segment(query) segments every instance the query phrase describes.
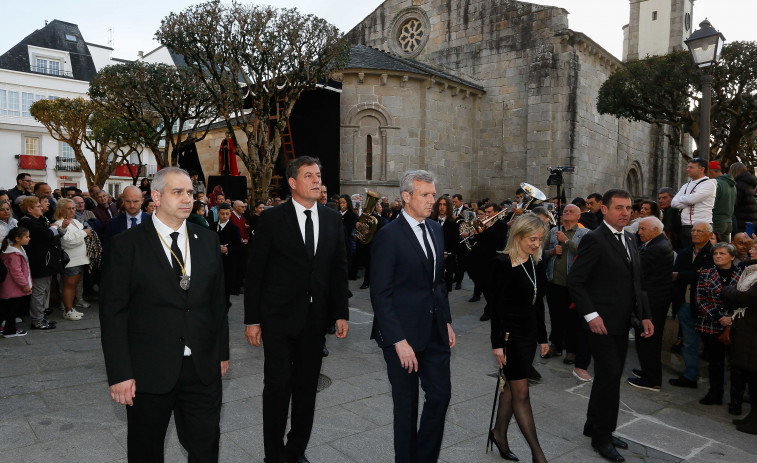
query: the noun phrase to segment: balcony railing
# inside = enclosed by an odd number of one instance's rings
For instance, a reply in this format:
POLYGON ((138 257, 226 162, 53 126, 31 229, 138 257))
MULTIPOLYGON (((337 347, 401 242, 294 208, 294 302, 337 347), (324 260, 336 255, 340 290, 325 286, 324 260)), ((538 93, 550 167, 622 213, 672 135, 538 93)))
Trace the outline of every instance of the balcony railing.
POLYGON ((32 155, 18 154, 14 156, 18 159, 18 168, 21 170, 46 170, 47 166, 47 157, 40 155, 32 155))
POLYGON ((75 158, 69 157, 65 157, 57 156, 56 161, 55 170, 59 171, 72 172, 81 172, 81 166, 75 158))
POLYGON ((67 77, 72 78, 74 74, 70 71, 67 71, 58 69, 54 69, 50 67, 38 66, 31 66, 31 72, 37 73, 57 76, 62 77, 67 77))

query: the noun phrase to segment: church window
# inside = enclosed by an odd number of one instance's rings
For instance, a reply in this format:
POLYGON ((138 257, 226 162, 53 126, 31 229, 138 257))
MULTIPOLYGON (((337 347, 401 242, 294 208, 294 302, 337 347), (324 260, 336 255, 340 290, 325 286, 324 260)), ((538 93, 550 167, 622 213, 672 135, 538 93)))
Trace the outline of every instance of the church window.
POLYGON ((409 18, 400 28, 398 41, 403 51, 407 53, 413 53, 422 45, 425 32, 424 24, 419 20, 415 18, 409 18))
POLYGON ((367 135, 366 146, 366 180, 372 180, 372 162, 373 158, 372 139, 372 135, 367 135))
POLYGON ((652 14, 652 20, 655 21, 657 20, 658 13, 657 11, 653 11, 652 14))

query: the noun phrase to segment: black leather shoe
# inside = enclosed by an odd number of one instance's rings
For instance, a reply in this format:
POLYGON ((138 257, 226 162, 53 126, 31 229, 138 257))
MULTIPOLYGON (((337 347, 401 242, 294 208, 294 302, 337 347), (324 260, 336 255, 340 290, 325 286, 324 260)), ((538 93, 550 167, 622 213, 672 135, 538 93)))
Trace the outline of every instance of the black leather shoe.
POLYGON ((327 357, 329 354, 329 352, 327 348, 325 346, 322 351, 322 355, 323 357, 327 357))
POLYGON ((748 423, 753 420, 754 415, 750 412, 746 417, 739 419, 733 419, 732 422, 733 424, 738 426, 740 425, 744 425, 748 423))
POLYGON ((699 400, 699 403, 705 405, 722 405, 722 396, 718 397, 714 395, 712 395, 708 393, 705 397, 699 400))
POLYGON ((626 461, 618 452, 612 444, 608 442, 609 443, 597 444, 592 443, 592 447, 605 459, 609 461, 620 462, 626 461))
POLYGON ((742 406, 741 404, 729 403, 728 406, 728 413, 734 415, 741 415, 742 413, 742 406))
POLYGON ((364 282, 360 287, 360 289, 365 289, 369 288, 369 284, 364 282))
POLYGON ((481 321, 487 321, 491 319, 490 315, 485 312, 481 315, 480 320, 481 321))
POLYGON ((697 382, 688 379, 682 376, 678 377, 680 378, 675 378, 669 379, 669 384, 674 386, 692 388, 697 389, 697 382))
POLYGON ((640 369, 632 369, 632 374, 637 378, 642 378, 642 370, 640 369))
POLYGON ((461 289, 461 285, 462 284, 459 283, 455 284, 454 288, 455 290, 459 290, 461 289))
POLYGON ((488 437, 488 449, 492 449, 492 445, 496 446, 501 458, 512 461, 519 461, 519 458, 515 454, 510 451, 509 446, 504 449, 496 439, 494 435, 493 431, 490 431, 488 437))
POLYGON ((473 296, 467 301, 470 302, 476 302, 480 301, 480 296, 473 296))
POLYGON ((571 353, 566 353, 566 357, 563 359, 563 363, 567 365, 571 365, 575 364, 575 354, 571 353))
POLYGON ((288 460, 287 463, 310 463, 306 456, 304 454, 300 456, 293 460, 288 460))
POLYGON ((623 449, 627 449, 628 447, 628 443, 614 436, 611 436, 612 444, 615 447, 623 449))

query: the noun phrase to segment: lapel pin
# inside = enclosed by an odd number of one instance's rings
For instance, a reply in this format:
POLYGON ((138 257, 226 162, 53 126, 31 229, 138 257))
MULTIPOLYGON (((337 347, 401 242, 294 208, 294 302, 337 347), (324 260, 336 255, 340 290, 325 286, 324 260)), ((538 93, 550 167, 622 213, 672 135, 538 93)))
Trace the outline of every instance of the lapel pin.
POLYGON ((196 240, 198 238, 196 234, 193 235, 196 240))

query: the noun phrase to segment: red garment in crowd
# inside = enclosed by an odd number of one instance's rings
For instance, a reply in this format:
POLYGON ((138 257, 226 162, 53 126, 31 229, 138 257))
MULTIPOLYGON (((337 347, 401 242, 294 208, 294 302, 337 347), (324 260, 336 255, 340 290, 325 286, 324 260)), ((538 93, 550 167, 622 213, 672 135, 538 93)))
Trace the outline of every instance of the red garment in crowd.
POLYGON ((219 150, 219 172, 222 176, 225 169, 224 156, 224 150, 228 145, 228 167, 229 175, 236 176, 240 176, 239 171, 237 165, 235 153, 235 149, 234 144, 231 138, 227 138, 222 141, 219 150))
POLYGON ((235 211, 232 211, 230 218, 230 221, 240 229, 241 240, 248 240, 249 233, 246 226, 246 220, 244 216, 238 217, 235 211))

